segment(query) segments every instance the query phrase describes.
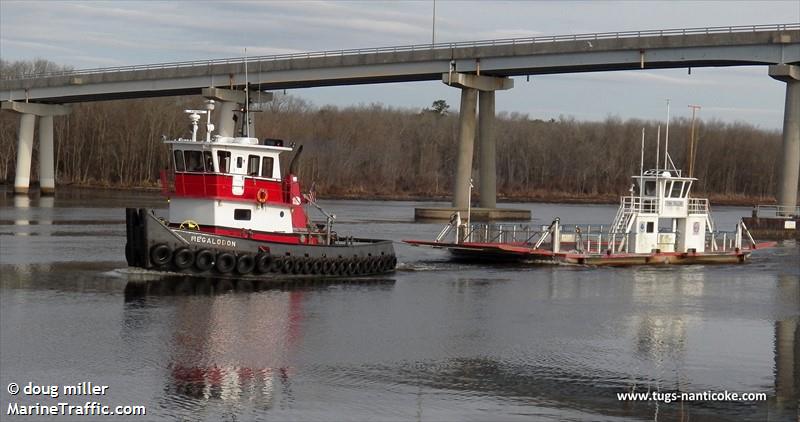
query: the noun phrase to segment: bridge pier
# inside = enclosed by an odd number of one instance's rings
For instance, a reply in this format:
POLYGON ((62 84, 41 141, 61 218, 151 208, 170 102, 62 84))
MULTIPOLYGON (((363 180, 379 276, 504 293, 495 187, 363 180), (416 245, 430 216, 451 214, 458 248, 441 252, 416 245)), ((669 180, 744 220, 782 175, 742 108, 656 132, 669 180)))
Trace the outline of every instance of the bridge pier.
MULTIPOLYGON (((242 106, 246 105, 248 98, 244 91, 210 87, 202 89, 201 94, 208 99, 212 99, 216 101, 214 113, 217 119, 216 127, 216 133, 224 137, 236 137, 236 122, 234 119, 235 113, 242 106)), ((254 120, 251 116, 250 122, 244 122, 241 124, 248 124, 250 136, 255 137, 255 129, 254 120)), ((273 97, 273 93, 261 93, 259 96, 262 101, 271 101, 273 97)), ((251 94, 249 98, 252 105, 255 96, 251 94)))
POLYGON ((20 113, 20 122, 18 134, 17 156, 14 186, 14 193, 19 194, 27 194, 29 190, 33 144, 34 126, 37 117, 39 117, 39 179, 41 194, 46 195, 55 193, 55 167, 53 117, 67 114, 71 111, 68 106, 15 102, 2 102, 2 109, 20 113))
POLYGON ((784 210, 794 210, 797 205, 798 183, 800 179, 800 66, 794 65, 770 65, 768 74, 775 79, 786 82, 786 93, 783 130, 783 145, 781 159, 780 176, 777 192, 778 205, 784 210))
POLYGON ((21 113, 18 133, 17 156, 14 185, 14 194, 27 194, 29 188, 31 164, 33 145, 34 126, 36 116, 32 114, 21 113))
POLYGON ((446 73, 442 76, 444 84, 461 88, 461 105, 459 115, 459 143, 452 204, 452 208, 415 208, 415 220, 448 220, 453 212, 458 211, 465 212, 470 209, 472 220, 530 220, 530 211, 514 209, 501 209, 496 207, 496 141, 494 135, 495 105, 495 91, 513 88, 513 79, 507 78, 458 73, 446 73), (470 186, 472 175, 476 125, 478 130, 480 162, 479 167, 479 207, 470 208, 470 186))

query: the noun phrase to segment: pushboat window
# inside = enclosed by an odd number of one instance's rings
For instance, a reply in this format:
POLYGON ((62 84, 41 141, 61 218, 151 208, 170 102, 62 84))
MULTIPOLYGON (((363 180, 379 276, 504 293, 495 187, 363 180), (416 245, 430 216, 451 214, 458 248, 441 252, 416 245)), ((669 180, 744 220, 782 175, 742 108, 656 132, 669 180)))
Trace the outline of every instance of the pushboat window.
POLYGON ((218 162, 219 172, 224 173, 230 173, 230 161, 231 153, 228 151, 217 151, 217 156, 218 162))
POLYGON ((184 152, 186 171, 191 172, 204 172, 204 166, 203 155, 202 151, 196 150, 188 150, 184 152))
POLYGON ((259 176, 259 165, 260 157, 256 155, 248 155, 248 163, 247 174, 251 176, 259 176))
POLYGON ((208 172, 214 172, 214 166, 212 153, 209 151, 203 151, 203 154, 205 166, 205 171, 208 172))
POLYGON ((645 196, 656 196, 656 182, 654 181, 646 181, 644 187, 645 187, 644 192, 645 196))
POLYGON ((648 233, 653 233, 654 231, 654 222, 647 222, 646 231, 648 233))
POLYGON ((683 187, 684 182, 680 181, 673 181, 672 184, 670 194, 669 196, 673 198, 679 198, 683 197, 681 195, 683 187))
POLYGON ((268 178, 272 178, 273 174, 274 158, 265 156, 262 160, 261 173, 261 177, 268 178))
POLYGON ((251 210, 249 209, 234 209, 234 220, 245 221, 249 221, 251 218, 251 210))
POLYGON ((237 169, 241 169, 243 166, 243 159, 240 155, 238 158, 237 156, 237 161, 236 165, 237 169))
POLYGON ((185 167, 183 151, 181 150, 174 150, 174 159, 175 171, 180 172, 181 172, 185 171, 185 167))

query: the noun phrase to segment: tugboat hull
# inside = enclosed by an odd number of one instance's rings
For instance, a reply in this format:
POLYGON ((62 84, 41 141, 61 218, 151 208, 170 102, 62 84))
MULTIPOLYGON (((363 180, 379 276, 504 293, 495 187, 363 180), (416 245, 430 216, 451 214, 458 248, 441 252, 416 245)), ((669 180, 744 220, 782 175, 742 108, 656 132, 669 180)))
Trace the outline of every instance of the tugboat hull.
POLYGON ((177 229, 170 227, 146 209, 127 208, 126 213, 126 258, 129 266, 154 270, 197 274, 277 276, 301 275, 306 276, 352 276, 381 274, 394 271, 397 262, 392 242, 387 240, 355 239, 340 240, 330 245, 323 244, 270 242, 237 237, 216 235, 198 230, 177 229))

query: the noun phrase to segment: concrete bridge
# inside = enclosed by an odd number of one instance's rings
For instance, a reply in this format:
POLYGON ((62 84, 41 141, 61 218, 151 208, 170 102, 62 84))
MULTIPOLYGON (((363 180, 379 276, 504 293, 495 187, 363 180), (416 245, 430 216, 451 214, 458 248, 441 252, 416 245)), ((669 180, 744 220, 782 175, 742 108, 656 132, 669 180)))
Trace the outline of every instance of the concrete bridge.
POLYGON ((800 159, 800 23, 597 33, 315 52, 296 54, 181 62, 79 70, 28 75, 0 81, 1 108, 21 113, 15 192, 26 193, 28 188, 35 116, 40 118, 40 183, 43 193, 54 190, 52 146, 52 117, 70 112, 67 103, 132 98, 183 95, 203 95, 218 100, 219 133, 223 135, 232 128, 233 111, 244 101, 243 89, 246 81, 262 90, 395 82, 438 80, 461 90, 459 149, 453 209, 467 209, 476 131, 480 155, 480 210, 491 214, 496 208, 495 143, 492 128, 496 91, 513 88, 510 76, 598 71, 756 65, 770 66, 766 74, 787 83, 781 177, 777 191, 780 205, 796 205, 800 159))

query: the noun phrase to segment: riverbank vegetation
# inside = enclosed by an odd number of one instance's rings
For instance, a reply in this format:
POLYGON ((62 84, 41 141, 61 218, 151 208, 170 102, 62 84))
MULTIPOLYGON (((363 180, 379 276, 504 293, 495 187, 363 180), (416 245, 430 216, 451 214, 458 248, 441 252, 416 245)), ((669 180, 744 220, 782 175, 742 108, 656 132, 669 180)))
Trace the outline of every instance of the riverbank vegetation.
MULTIPOLYGON (((263 112, 254 113, 257 134, 261 137, 280 138, 306 146, 299 173, 308 187, 314 181, 320 197, 386 198, 448 198, 452 189, 458 134, 458 112, 449 112, 444 102, 435 102, 430 108, 400 109, 377 104, 343 108, 314 105, 297 97, 278 94, 263 112)), ((641 127, 646 129, 645 168, 655 166, 657 124, 662 124, 662 161, 664 122, 621 119, 611 116, 600 122, 584 122, 560 115, 544 121, 516 113, 498 113, 496 125, 498 194, 509 200, 616 201, 619 194, 627 193, 631 184, 630 176, 639 173, 641 127)), ((200 106, 203 99, 183 97, 74 104, 71 115, 55 118, 57 183, 113 187, 156 187, 160 170, 167 166, 168 153, 160 138, 188 135, 188 120, 182 110, 200 106)), ((697 125, 696 194, 709 194, 716 202, 745 203, 772 201, 777 178, 781 139, 779 131, 760 129, 744 122, 699 121, 697 125)), ((12 184, 16 157, 16 138, 19 116, 5 111, 0 116, 0 180, 12 184)), ((684 168, 691 121, 677 117, 670 124, 670 154, 676 165, 684 168)), ((37 146, 33 156, 32 180, 37 179, 37 146)), ((479 145, 476 141, 475 169, 479 168, 479 145)), ((475 195, 481 186, 475 170, 475 195)))

